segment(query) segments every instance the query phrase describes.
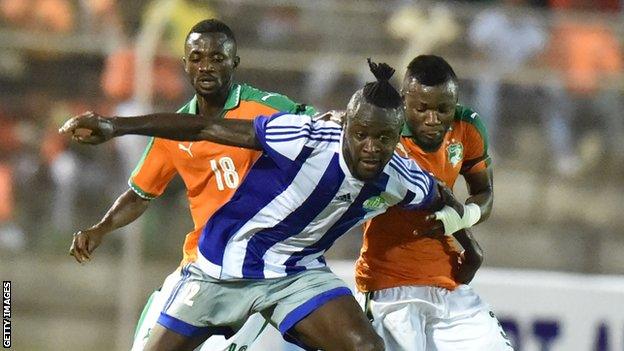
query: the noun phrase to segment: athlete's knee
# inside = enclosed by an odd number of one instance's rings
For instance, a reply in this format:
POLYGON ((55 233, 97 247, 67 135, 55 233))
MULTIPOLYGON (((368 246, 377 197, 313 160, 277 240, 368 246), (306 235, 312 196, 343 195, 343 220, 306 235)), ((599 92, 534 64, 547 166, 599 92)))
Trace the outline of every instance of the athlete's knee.
POLYGON ((374 334, 372 342, 370 348, 366 349, 368 350, 375 351, 384 351, 385 349, 385 345, 383 340, 379 335, 375 334, 374 334))
POLYGON ((384 343, 382 338, 378 335, 376 333, 372 333, 362 337, 355 339, 353 344, 350 350, 355 351, 384 351, 385 349, 384 343))

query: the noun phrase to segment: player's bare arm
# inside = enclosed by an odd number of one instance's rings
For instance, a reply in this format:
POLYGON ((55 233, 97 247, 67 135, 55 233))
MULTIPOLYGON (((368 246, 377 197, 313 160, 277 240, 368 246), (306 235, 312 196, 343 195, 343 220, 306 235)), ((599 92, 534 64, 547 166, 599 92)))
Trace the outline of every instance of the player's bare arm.
POLYGON ((71 247, 69 253, 75 258, 77 262, 82 263, 89 261, 93 252, 101 243, 105 235, 132 222, 142 215, 149 205, 149 201, 139 197, 133 190, 129 189, 119 197, 114 203, 101 220, 95 225, 87 229, 81 230, 74 233, 71 247))
POLYGON ((152 136, 181 141, 196 141, 205 140, 222 144, 260 150, 261 146, 256 138, 252 120, 234 120, 176 113, 159 113, 129 118, 111 117, 105 117, 93 112, 87 112, 70 119, 60 128, 59 133, 70 134, 75 141, 87 144, 99 144, 112 138, 130 134, 152 136))
MULTIPOLYGON (((487 219, 491 213, 493 202, 493 189, 492 172, 490 166, 487 169, 474 173, 464 175, 470 196, 466 201, 466 204, 473 204, 478 205, 481 215, 477 223, 481 223, 487 219)), ((455 279, 459 282, 465 284, 469 283, 474 277, 483 262, 483 253, 481 248, 471 232, 464 229, 452 234, 464 249, 458 269, 455 275, 455 279)))
POLYGON ((466 200, 466 204, 472 203, 478 205, 480 209, 481 215, 478 224, 484 221, 490 216, 493 205, 493 172, 489 166, 487 169, 474 173, 464 175, 470 197, 466 200))
POLYGON ((456 273, 454 274, 455 278, 459 283, 468 284, 474 277, 477 271, 480 267, 483 261, 483 252, 480 246, 470 231, 466 229, 464 229, 452 234, 464 249, 461 257, 461 261, 456 273))

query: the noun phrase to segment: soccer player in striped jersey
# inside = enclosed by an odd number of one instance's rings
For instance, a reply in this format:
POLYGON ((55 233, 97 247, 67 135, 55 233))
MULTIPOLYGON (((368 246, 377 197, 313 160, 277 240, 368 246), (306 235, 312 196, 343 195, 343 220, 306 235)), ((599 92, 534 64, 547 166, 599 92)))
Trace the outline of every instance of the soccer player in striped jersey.
MULTIPOLYGON (((480 266, 482 257, 478 244, 468 231, 459 231, 453 234, 465 250, 462 257, 451 236, 438 236, 414 235, 415 230, 420 233, 430 230, 426 221, 429 211, 414 212, 395 207, 371 220, 365 230, 363 247, 356 265, 356 282, 358 290, 364 294, 358 296, 375 329, 384 340, 387 350, 420 351, 483 350, 500 351, 512 349, 497 320, 489 308, 467 284, 480 266)), ((460 174, 465 178, 470 196, 466 201, 468 210, 474 212, 475 222, 482 222, 488 218, 492 209, 493 191, 487 133, 479 115, 470 109, 458 104, 458 81, 453 69, 443 58, 432 55, 422 55, 413 59, 409 65, 402 84, 402 93, 406 109, 406 122, 398 148, 403 155, 417 161, 419 165, 452 188, 460 174)))
MULTIPOLYGON (((219 207, 229 200, 249 169, 260 155, 258 151, 222 145, 206 141, 192 142, 179 142, 158 138, 151 138, 143 157, 129 179, 129 189, 119 197, 99 223, 74 235, 71 252, 79 263, 89 260, 93 252, 108 233, 133 221, 145 212, 152 199, 162 194, 174 176, 179 173, 185 184, 194 228, 186 237, 183 249, 183 257, 180 267, 165 280, 162 287, 151 295, 138 323, 132 350, 136 351, 143 350, 150 330, 154 325, 185 264, 194 261, 197 255, 197 244, 203 226, 219 207)), ((313 114, 313 110, 297 104, 280 94, 266 92, 233 81, 233 74, 240 60, 236 54, 236 41, 230 28, 222 22, 213 19, 199 22, 189 32, 185 45, 184 68, 196 93, 194 97, 177 112, 196 118, 200 115, 218 114, 225 119, 242 119, 261 114, 271 115, 278 112, 303 113, 313 114)), ((217 337, 205 341, 202 350, 212 351, 238 349, 249 346, 266 325, 266 321, 261 315, 254 315, 238 333, 227 341, 217 337)))
POLYGON ((412 160, 400 156, 394 152, 404 121, 404 110, 400 95, 388 82, 394 70, 386 65, 369 63, 377 82, 367 84, 353 95, 347 107, 344 128, 335 122, 284 114, 257 117, 253 121, 206 118, 202 119, 180 118, 171 114, 157 114, 132 118, 103 117, 91 112, 70 119, 61 129, 62 133, 71 133, 76 141, 95 144, 123 134, 151 135, 179 140, 206 140, 263 151, 231 199, 208 220, 200 238, 197 260, 185 266, 148 342, 148 350, 181 350, 192 348, 199 340, 193 338, 211 327, 235 325, 246 319, 250 313, 259 311, 279 328, 287 340, 295 341, 310 350, 384 350, 383 342, 374 331, 349 290, 326 266, 323 254, 340 235, 396 205, 415 210, 421 208, 443 209, 426 219, 432 223, 442 222, 443 230, 450 233, 470 226, 462 205, 456 201, 448 189, 440 185, 412 160), (91 135, 74 133, 81 128, 91 130, 91 135))

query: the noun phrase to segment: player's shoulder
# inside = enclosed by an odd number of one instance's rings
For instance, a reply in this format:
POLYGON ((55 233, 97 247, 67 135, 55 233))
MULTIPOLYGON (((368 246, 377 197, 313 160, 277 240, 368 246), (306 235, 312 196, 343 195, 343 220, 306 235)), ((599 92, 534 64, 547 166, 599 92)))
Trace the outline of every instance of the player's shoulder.
POLYGON ((317 130, 329 130, 342 131, 343 126, 339 121, 332 119, 325 119, 321 118, 321 119, 317 118, 318 114, 314 116, 310 117, 312 124, 313 128, 317 130))
POLYGON ((478 112, 471 108, 457 103, 456 107, 454 119, 455 123, 459 123, 460 124, 464 123, 470 126, 474 127, 481 136, 485 138, 487 137, 487 130, 485 125, 478 112))
POLYGON ((306 125, 310 126, 315 122, 311 116, 303 115, 304 116, 293 113, 287 112, 282 111, 266 117, 266 123, 268 127, 286 128, 289 127, 305 126, 306 125))
POLYGON ((238 84, 240 90, 239 94, 241 102, 248 102, 260 104, 276 110, 277 111, 281 111, 290 112, 296 114, 305 114, 312 115, 317 112, 310 106, 298 103, 294 101, 284 94, 273 92, 265 91, 246 84, 238 84))
POLYGON ((476 123, 481 120, 480 115, 473 109, 467 106, 460 104, 456 104, 454 119, 456 121, 460 121, 470 123, 476 123))
POLYGON ((395 150, 385 169, 389 176, 399 182, 407 185, 412 184, 420 184, 424 183, 428 186, 428 179, 429 177, 425 171, 421 169, 417 162, 409 157, 405 157, 395 150))
POLYGON ((412 159, 399 148, 394 150, 394 151, 389 164, 394 164, 399 165, 403 168, 413 169, 418 170, 422 172, 422 170, 416 161, 412 159))
POLYGON ((197 97, 195 94, 191 99, 179 108, 176 112, 177 113, 182 113, 187 114, 192 113, 196 113, 197 97))
POLYGON ((318 120, 308 115, 301 115, 289 113, 277 113, 267 120, 265 129, 268 138, 275 142, 275 138, 285 141, 292 139, 293 140, 298 140, 306 145, 315 149, 321 149, 340 142, 340 138, 342 130, 342 126, 333 121, 318 120))
POLYGON ((285 127, 290 126, 308 126, 312 130, 316 130, 329 129, 338 131, 342 131, 342 125, 334 120, 320 119, 315 116, 305 115, 300 115, 295 113, 285 112, 279 112, 268 117, 268 125, 273 126, 281 126, 285 127))

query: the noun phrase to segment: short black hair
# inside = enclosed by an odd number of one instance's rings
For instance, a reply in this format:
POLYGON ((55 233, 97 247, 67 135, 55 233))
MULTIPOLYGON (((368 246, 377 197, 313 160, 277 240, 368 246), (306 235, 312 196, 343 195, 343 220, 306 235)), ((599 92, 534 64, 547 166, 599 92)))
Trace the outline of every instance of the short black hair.
POLYGON ((194 25, 191 29, 187 35, 186 40, 188 40, 188 37, 193 33, 223 33, 229 39, 236 43, 236 40, 233 32, 230 27, 223 22, 219 20, 213 18, 209 19, 203 20, 194 25))
POLYGON ((445 83, 449 81, 457 81, 457 77, 454 71, 448 62, 440 56, 432 55, 419 55, 410 62, 407 68, 406 76, 414 78, 420 83, 427 86, 434 86, 445 83))
POLYGON ((402 100, 400 95, 396 89, 390 84, 389 80, 395 72, 395 69, 385 63, 374 63, 369 57, 367 61, 371 71, 377 79, 375 82, 366 83, 363 89, 363 95, 366 101, 378 107, 385 108, 397 108, 402 106, 402 100))

